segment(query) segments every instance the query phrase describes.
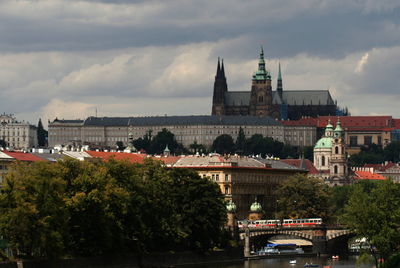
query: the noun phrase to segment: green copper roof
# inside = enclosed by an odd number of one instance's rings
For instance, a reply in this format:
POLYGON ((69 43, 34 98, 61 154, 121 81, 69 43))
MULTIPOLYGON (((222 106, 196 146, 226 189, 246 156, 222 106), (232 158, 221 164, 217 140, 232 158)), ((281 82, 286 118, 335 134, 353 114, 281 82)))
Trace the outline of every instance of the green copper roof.
POLYGON ((342 129, 340 121, 337 121, 336 127, 334 131, 337 132, 343 132, 343 129, 342 129))
POLYGON ((282 80, 281 71, 281 66, 279 61, 279 65, 278 76, 278 80, 282 80))
POLYGON ((170 152, 169 147, 168 149, 168 144, 167 144, 164 150, 164 152, 170 152))
POLYGON ((324 137, 317 141, 317 142, 314 148, 315 149, 332 148, 333 140, 333 138, 331 137, 324 137))
POLYGON ((226 207, 227 211, 232 213, 236 212, 236 206, 232 200, 231 200, 227 203, 226 207))
POLYGON ((250 210, 252 212, 260 212, 262 211, 262 207, 261 204, 256 201, 251 205, 250 210))
POLYGON ((264 81, 268 79, 271 79, 271 75, 269 73, 265 68, 265 64, 263 48, 261 46, 261 51, 259 61, 259 65, 258 69, 253 75, 253 80, 258 81, 264 81))

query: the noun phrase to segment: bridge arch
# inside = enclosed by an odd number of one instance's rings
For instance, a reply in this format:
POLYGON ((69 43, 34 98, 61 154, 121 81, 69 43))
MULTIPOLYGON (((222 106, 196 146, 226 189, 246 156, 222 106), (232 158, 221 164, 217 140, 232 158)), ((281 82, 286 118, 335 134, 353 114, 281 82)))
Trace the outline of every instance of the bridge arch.
MULTIPOLYGON (((261 236, 270 235, 270 236, 277 235, 285 235, 297 237, 301 239, 304 239, 312 241, 313 236, 312 232, 308 231, 292 230, 288 229, 290 230, 280 229, 282 230, 266 230, 254 231, 250 232, 250 238, 261 236)), ((240 238, 242 241, 245 237, 245 233, 241 233, 240 238)))

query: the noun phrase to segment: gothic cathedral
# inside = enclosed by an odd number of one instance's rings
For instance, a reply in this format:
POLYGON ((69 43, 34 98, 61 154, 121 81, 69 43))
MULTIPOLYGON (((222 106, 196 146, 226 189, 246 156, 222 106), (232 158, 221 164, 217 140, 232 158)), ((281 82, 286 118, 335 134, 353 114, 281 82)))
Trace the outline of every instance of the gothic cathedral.
POLYGON ((271 75, 266 66, 263 49, 261 48, 257 71, 253 74, 252 81, 251 91, 228 91, 227 80, 225 74, 224 62, 218 59, 217 72, 215 77, 213 97, 212 115, 247 115, 263 117, 268 116, 278 119, 285 119, 296 120, 305 116, 316 117, 320 115, 336 115, 337 107, 328 90, 309 90, 305 91, 301 90, 283 91, 283 86, 280 63, 278 74, 276 91, 272 91, 271 79, 271 75))

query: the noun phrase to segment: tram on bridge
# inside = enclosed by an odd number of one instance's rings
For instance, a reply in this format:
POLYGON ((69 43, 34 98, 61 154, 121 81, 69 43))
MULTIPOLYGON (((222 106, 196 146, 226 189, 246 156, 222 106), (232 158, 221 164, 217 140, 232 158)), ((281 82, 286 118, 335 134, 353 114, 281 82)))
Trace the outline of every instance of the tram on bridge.
POLYGON ((237 222, 238 226, 239 229, 246 228, 246 227, 250 229, 269 228, 287 228, 310 227, 314 227, 319 226, 323 223, 321 218, 307 218, 305 219, 285 219, 281 220, 277 219, 261 220, 247 221, 249 220, 242 220, 237 222))

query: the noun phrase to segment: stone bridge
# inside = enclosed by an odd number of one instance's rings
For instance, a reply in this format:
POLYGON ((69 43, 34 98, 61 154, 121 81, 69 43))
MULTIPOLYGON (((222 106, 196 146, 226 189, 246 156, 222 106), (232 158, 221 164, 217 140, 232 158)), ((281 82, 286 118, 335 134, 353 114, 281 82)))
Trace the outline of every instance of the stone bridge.
POLYGON ((313 245, 313 252, 321 254, 325 254, 328 253, 328 242, 336 239, 345 238, 346 242, 348 237, 352 236, 352 232, 348 229, 342 226, 335 226, 319 225, 321 226, 309 227, 286 227, 264 228, 239 228, 239 236, 241 240, 245 240, 245 256, 249 256, 250 252, 250 240, 253 238, 262 236, 285 235, 292 236, 311 241, 313 245))

